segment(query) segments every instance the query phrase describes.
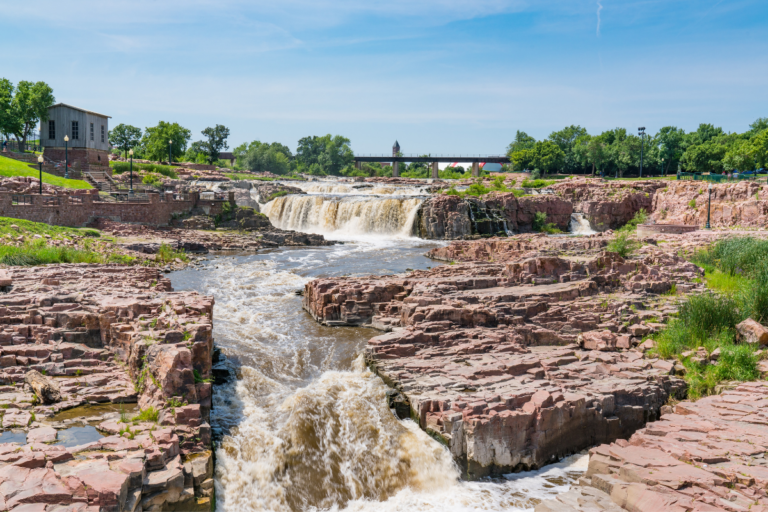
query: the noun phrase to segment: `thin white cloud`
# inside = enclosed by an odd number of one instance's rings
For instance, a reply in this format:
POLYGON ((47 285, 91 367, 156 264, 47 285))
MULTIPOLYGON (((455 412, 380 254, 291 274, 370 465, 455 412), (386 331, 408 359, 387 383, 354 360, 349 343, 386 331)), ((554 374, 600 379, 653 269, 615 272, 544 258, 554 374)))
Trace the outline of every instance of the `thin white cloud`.
POLYGON ((601 11, 603 8, 601 1, 602 0, 597 0, 597 21, 596 34, 599 38, 600 35, 601 23, 601 11))

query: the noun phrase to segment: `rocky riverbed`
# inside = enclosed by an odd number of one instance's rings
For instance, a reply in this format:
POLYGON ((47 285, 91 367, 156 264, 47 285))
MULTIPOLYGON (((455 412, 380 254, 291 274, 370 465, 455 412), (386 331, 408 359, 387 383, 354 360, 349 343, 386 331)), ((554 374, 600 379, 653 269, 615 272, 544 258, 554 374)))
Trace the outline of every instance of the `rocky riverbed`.
MULTIPOLYGON (((590 485, 608 493, 619 506, 631 510, 669 510, 673 508, 643 508, 632 496, 637 481, 648 487, 657 483, 625 471, 628 455, 622 455, 622 447, 650 444, 643 439, 656 439, 655 425, 670 425, 670 431, 686 430, 682 416, 710 403, 728 417, 728 409, 754 413, 757 425, 764 420, 757 413, 764 388, 747 383, 728 395, 668 407, 687 396, 681 365, 648 354, 654 343, 643 338, 660 329, 677 310, 683 295, 703 289, 702 270, 681 257, 723 234, 695 233, 651 239, 630 259, 605 251, 607 240, 601 233, 590 237, 568 238, 522 235, 508 238, 458 242, 431 250, 429 256, 452 264, 396 276, 318 279, 305 285, 303 306, 317 321, 330 326, 354 325, 375 327, 388 333, 371 338, 366 346, 367 365, 389 385, 388 402, 401 418, 413 418, 422 429, 446 445, 468 479, 538 468, 584 448, 594 447, 587 477, 580 488, 540 510, 589 510, 595 500, 612 510, 590 485), (608 475, 621 499, 602 488, 597 471, 608 475), (593 501, 570 509, 583 495, 593 501), (611 464, 598 462, 611 451, 611 464)), ((679 489, 688 485, 686 460, 671 462, 667 455, 662 464, 679 489)), ((745 497, 755 498, 755 483, 747 477, 745 497)), ((716 489, 700 493, 702 497, 724 494, 716 489)), ((728 430, 726 424, 695 431, 728 430)), ((665 496, 667 506, 680 498, 665 496)))
POLYGON ((4 433, 0 439, 0 509, 47 510, 46 505, 59 505, 69 510, 211 510, 213 464, 210 431, 213 299, 193 292, 173 292, 169 281, 155 268, 108 265, 53 265, 45 267, 14 268, 0 272, 5 291, 0 309, 0 403, 4 433))

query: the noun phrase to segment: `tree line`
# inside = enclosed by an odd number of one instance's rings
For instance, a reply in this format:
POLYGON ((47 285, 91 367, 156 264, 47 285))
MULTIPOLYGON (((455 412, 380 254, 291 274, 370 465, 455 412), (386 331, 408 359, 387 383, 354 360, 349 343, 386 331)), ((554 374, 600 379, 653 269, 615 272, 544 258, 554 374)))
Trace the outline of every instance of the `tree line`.
POLYGON ((10 138, 9 135, 13 135, 20 142, 25 145, 30 134, 41 120, 47 120, 48 110, 55 102, 52 88, 42 81, 34 82, 20 81, 15 87, 11 81, 5 78, 0 78, 0 133, 6 139, 10 138))
POLYGON ((151 160, 164 161, 170 157, 173 161, 211 164, 218 163, 222 150, 228 149, 227 140, 230 133, 229 128, 219 124, 202 130, 203 140, 190 143, 191 137, 191 131, 176 123, 160 121, 157 126, 147 128, 143 131, 137 127, 120 123, 109 132, 109 140, 115 150, 127 158, 129 150, 134 149, 134 157, 151 160))
POLYGON ((643 174, 674 174, 679 170, 685 172, 716 173, 753 170, 765 167, 768 162, 768 118, 758 118, 745 133, 727 133, 720 127, 716 127, 711 124, 700 124, 697 130, 687 133, 683 129, 672 126, 663 127, 655 134, 635 135, 622 128, 605 131, 598 135, 590 135, 585 128, 575 124, 551 133, 547 139, 538 141, 523 131, 517 131, 514 139, 507 149, 513 171, 532 170, 541 174, 553 173, 572 174, 601 174, 620 177, 626 174, 639 174, 642 156, 643 174))

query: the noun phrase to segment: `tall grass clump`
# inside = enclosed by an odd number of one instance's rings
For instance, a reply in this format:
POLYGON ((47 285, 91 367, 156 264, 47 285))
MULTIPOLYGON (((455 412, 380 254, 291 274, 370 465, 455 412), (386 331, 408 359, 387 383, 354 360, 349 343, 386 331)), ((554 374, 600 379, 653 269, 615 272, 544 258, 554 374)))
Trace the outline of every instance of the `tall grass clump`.
POLYGON ((99 263, 103 260, 101 255, 88 249, 81 249, 69 247, 48 246, 43 239, 20 246, 0 245, 0 263, 11 266, 29 266, 59 263, 99 263))
POLYGON ((547 222, 548 218, 547 214, 544 212, 536 212, 532 223, 532 227, 533 231, 538 232, 543 232, 549 234, 559 234, 563 232, 558 228, 556 224, 547 222))
MULTIPOLYGON (((174 170, 173 166, 149 163, 133 162, 133 172, 143 171, 160 174, 172 179, 177 179, 178 177, 174 170)), ((131 164, 130 162, 114 161, 109 163, 112 168, 114 174, 121 174, 125 172, 129 172, 131 164)))
POLYGON ((555 183, 555 180, 531 179, 523 180, 521 186, 524 188, 537 188, 535 189, 546 187, 551 185, 555 183))
POLYGON ((160 264, 166 264, 172 262, 177 258, 184 262, 188 262, 189 258, 183 249, 176 250, 166 243, 162 243, 155 256, 155 261, 160 264))

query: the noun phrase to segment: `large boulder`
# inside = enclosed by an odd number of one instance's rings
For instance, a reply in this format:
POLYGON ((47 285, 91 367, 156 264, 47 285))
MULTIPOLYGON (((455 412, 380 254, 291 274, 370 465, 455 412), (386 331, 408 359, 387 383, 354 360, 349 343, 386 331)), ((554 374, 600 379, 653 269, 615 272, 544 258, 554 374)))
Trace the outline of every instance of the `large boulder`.
POLYGON ((743 342, 763 346, 768 344, 768 330, 764 326, 752 319, 748 318, 736 326, 739 337, 743 342))

